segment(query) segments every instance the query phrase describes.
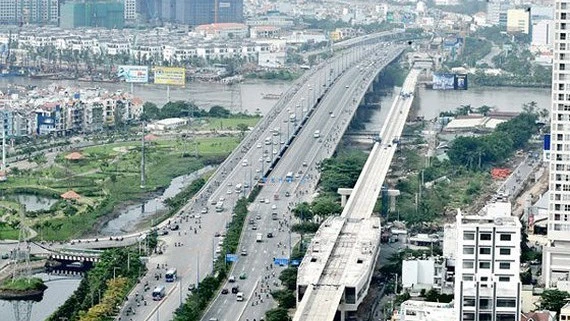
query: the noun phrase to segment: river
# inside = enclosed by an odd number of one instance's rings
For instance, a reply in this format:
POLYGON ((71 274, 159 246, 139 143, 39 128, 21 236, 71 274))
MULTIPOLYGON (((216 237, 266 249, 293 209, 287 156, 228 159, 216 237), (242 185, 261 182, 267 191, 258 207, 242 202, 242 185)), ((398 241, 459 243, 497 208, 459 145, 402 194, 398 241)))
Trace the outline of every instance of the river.
POLYGON ((18 320, 15 315, 15 305, 19 305, 21 311, 25 311, 23 308, 31 307, 30 321, 40 321, 44 320, 55 311, 58 307, 62 305, 78 286, 81 280, 80 278, 74 278, 55 276, 50 276, 44 273, 33 275, 44 279, 45 283, 48 287, 44 293, 43 299, 39 302, 25 301, 10 301, 0 300, 0 320, 5 321, 13 321, 28 320, 22 318, 22 314, 18 320))

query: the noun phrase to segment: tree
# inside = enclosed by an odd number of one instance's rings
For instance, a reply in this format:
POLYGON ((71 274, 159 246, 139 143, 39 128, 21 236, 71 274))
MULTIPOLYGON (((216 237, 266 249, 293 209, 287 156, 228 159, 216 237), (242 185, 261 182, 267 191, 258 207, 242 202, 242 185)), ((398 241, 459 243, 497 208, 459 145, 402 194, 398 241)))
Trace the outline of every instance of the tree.
POLYGON ((321 197, 316 199, 311 206, 313 214, 322 218, 327 217, 332 214, 339 214, 342 212, 342 208, 340 204, 329 198, 325 198, 321 197))
POLYGON ((245 137, 245 132, 249 130, 249 126, 248 125, 243 123, 240 123, 236 125, 238 131, 239 129, 241 138, 245 137))
POLYGON ((221 118, 228 118, 230 115, 231 114, 229 110, 221 106, 215 105, 216 106, 212 106, 209 111, 208 114, 210 117, 221 118))
POLYGON ((288 313, 287 309, 279 307, 279 308, 272 309, 266 312, 265 319, 267 321, 290 321, 291 319, 288 314, 288 313))
POLYGON ((289 267, 282 271, 280 275, 279 274, 279 279, 285 287, 289 290, 294 291, 296 290, 297 274, 297 268, 293 267, 289 267))
POLYGON ((156 104, 155 104, 151 102, 145 102, 143 105, 143 113, 141 116, 141 120, 148 121, 159 118, 159 115, 160 111, 156 104))
POLYGON ((297 217, 301 219, 303 221, 310 221, 314 218, 314 214, 308 202, 302 202, 297 205, 293 210, 293 214, 297 217))
POLYGON ((570 293, 556 289, 548 289, 543 291, 543 292, 540 296, 540 303, 539 307, 544 310, 554 311, 559 315, 561 308, 565 305, 566 301, 570 298, 570 293))

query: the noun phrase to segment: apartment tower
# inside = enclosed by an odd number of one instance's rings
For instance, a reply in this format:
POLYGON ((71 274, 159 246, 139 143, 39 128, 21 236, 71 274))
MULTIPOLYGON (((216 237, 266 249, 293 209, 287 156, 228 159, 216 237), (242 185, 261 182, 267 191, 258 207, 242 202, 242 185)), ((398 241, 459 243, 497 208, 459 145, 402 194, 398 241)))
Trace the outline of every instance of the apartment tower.
POLYGON ((520 321, 521 284, 519 275, 520 271, 520 256, 521 224, 517 217, 511 216, 511 204, 507 201, 497 201, 486 206, 481 215, 463 215, 459 210, 456 219, 457 245, 455 273, 455 288, 454 295, 456 320, 463 321, 520 321))
POLYGON ((555 0, 554 35, 554 48, 552 82, 551 129, 551 135, 549 181, 550 198, 548 216, 548 236, 549 244, 543 248, 543 281, 546 287, 557 287, 563 289, 568 289, 570 270, 570 31, 570 1, 564 0, 555 0))

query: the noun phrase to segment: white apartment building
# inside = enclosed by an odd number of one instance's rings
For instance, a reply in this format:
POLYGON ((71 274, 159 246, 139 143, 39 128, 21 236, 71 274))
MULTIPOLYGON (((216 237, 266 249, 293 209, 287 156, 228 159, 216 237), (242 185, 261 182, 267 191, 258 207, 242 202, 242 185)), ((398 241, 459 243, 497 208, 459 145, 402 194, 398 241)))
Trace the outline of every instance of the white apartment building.
POLYGON ((132 20, 136 20, 137 16, 137 0, 124 0, 124 19, 132 21, 132 20))
POLYGON ((454 295, 457 320, 464 321, 520 321, 521 287, 519 275, 520 271, 520 256, 521 224, 516 217, 511 216, 511 203, 504 201, 497 201, 486 206, 480 215, 463 215, 459 210, 456 218, 457 238, 456 272, 455 277, 455 291, 454 295))
POLYGON ((433 321, 454 320, 454 307, 453 301, 449 303, 429 302, 421 301, 407 300, 401 304, 399 310, 395 311, 392 320, 407 321, 433 321))
POLYGON ((566 31, 570 28, 570 1, 555 0, 554 39, 553 69, 552 82, 551 131, 551 148, 549 184, 550 198, 548 218, 548 235, 549 245, 543 248, 543 280, 546 287, 556 287, 560 281, 564 282, 569 281, 570 271, 570 142, 570 33, 566 31))

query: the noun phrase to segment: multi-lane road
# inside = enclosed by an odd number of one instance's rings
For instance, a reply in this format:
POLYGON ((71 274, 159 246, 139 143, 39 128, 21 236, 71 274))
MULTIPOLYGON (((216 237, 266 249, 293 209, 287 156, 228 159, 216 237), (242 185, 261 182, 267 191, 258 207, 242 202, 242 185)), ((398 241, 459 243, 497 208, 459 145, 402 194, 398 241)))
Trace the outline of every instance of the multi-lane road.
POLYGON ((291 220, 290 210, 296 202, 308 200, 311 196, 319 176, 315 164, 332 155, 337 144, 349 123, 360 101, 360 96, 366 89, 361 83, 374 75, 367 73, 377 71, 380 65, 392 60, 400 52, 401 48, 384 49, 380 46, 376 50, 369 51, 366 58, 337 79, 284 155, 271 174, 255 203, 251 205, 248 219, 255 223, 256 230, 252 229, 253 224, 248 224, 241 243, 247 254, 236 263, 232 273, 237 281, 225 284, 224 288, 228 289, 229 294, 220 294, 205 315, 203 320, 217 319, 222 320, 247 320, 260 319, 268 309, 273 308, 273 302, 267 293, 280 285, 277 279, 281 268, 272 266, 274 258, 288 258, 290 247, 289 224, 291 220), (232 295, 230 289, 237 285, 245 297, 244 301, 237 301, 236 295, 232 295), (274 210, 278 211, 279 220, 273 220, 270 214, 274 210), (297 175, 290 183, 286 179, 287 173, 297 175), (257 242, 257 233, 262 235, 262 242, 257 242), (239 275, 247 275, 247 280, 239 280, 239 275), (267 238, 267 233, 272 233, 273 238, 267 238), (314 136, 318 129, 319 137, 314 136))
MULTIPOLYGON (((230 155, 204 189, 189 206, 184 209, 184 213, 171 220, 171 224, 178 224, 180 229, 162 238, 165 254, 149 257, 150 270, 141 283, 133 292, 143 295, 147 304, 136 302, 134 296, 130 297, 121 316, 139 320, 171 319, 174 311, 183 301, 188 293, 188 284, 194 284, 212 270, 212 262, 220 238, 214 236, 223 231, 227 222, 231 221, 231 211, 237 199, 243 195, 236 193, 236 184, 252 186, 258 177, 262 177, 269 167, 274 167, 274 161, 280 154, 292 135, 319 98, 332 83, 337 84, 340 80, 334 81, 344 69, 355 66, 357 61, 372 55, 364 49, 356 47, 333 59, 294 86, 274 109, 246 138, 240 147, 230 155), (150 292, 155 285, 164 284, 162 277, 168 267, 178 268, 179 281, 166 284, 167 295, 161 302, 150 301, 150 292), (213 201, 219 202, 223 197, 225 211, 217 214, 213 201), (126 311, 131 306, 137 314, 127 316, 126 311), (148 283, 150 290, 144 292, 143 285, 148 283), (209 209, 207 214, 199 213, 205 208, 209 209), (295 113, 295 121, 290 115, 295 113)), ((310 119, 317 119, 316 123, 308 120, 305 127, 284 155, 289 161, 281 161, 270 176, 262 193, 258 199, 268 199, 270 204, 257 202, 250 208, 257 230, 251 230, 253 225, 249 223, 243 237, 243 244, 248 256, 241 256, 232 273, 238 278, 243 272, 248 279, 236 282, 242 289, 247 301, 253 292, 254 284, 274 256, 288 257, 289 245, 288 225, 290 221, 287 206, 300 190, 307 190, 315 184, 314 161, 331 154, 335 147, 331 142, 332 132, 340 129, 339 124, 347 125, 349 119, 342 115, 348 99, 344 93, 358 73, 357 68, 351 68, 351 77, 343 78, 342 90, 335 89, 335 104, 330 104, 332 114, 320 107, 315 109, 310 119), (297 176, 290 184, 281 183, 290 170, 297 176), (273 220, 270 215, 274 205, 278 212, 279 220, 273 220), (247 242, 255 237, 261 232, 263 242, 247 242), (314 132, 319 128, 322 137, 314 139, 314 132), (314 148, 307 144, 309 137, 311 142, 323 147, 314 148), (273 233, 273 239, 266 238, 269 232, 273 233), (279 194, 279 200, 274 200, 274 194, 279 194), (285 196, 286 191, 290 194, 289 198, 285 196), (297 143, 297 139, 302 139, 302 143, 297 143), (260 219, 255 219, 259 213, 260 219)), ((233 304, 224 308, 232 321, 241 313, 239 305, 233 304)), ((216 313, 219 300, 230 300, 235 303, 235 296, 229 293, 214 303, 209 313, 216 313)), ((341 130, 335 135, 340 138, 341 130)), ((255 314, 263 314, 261 310, 255 314)))

